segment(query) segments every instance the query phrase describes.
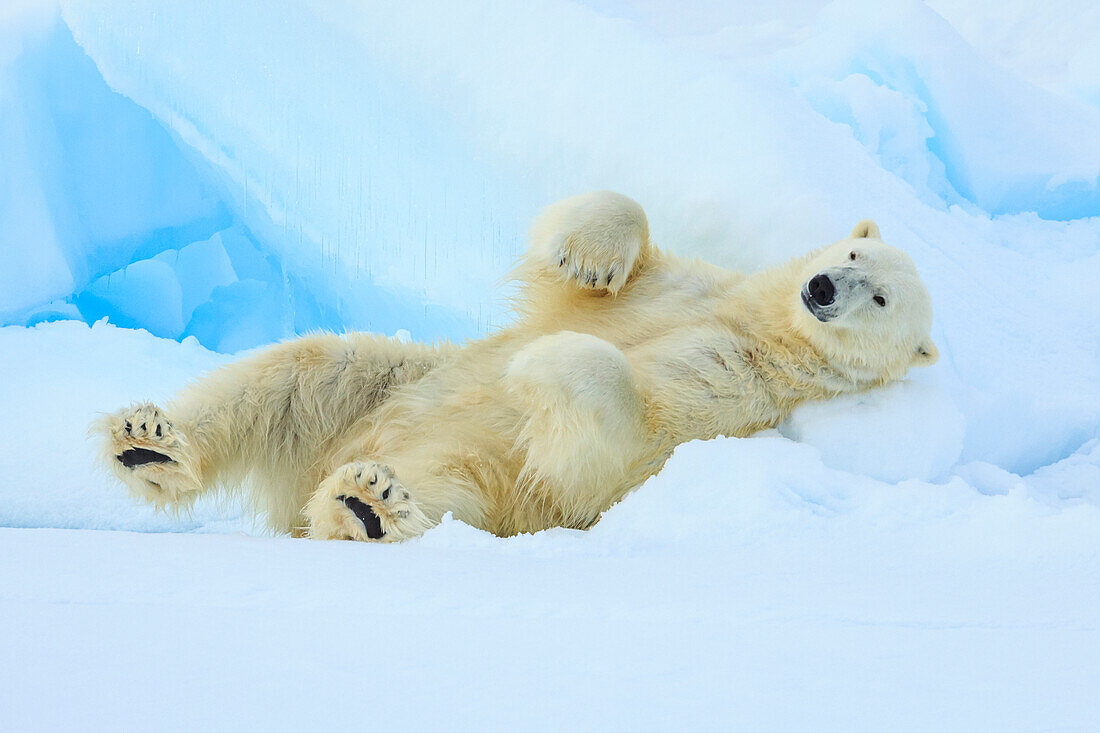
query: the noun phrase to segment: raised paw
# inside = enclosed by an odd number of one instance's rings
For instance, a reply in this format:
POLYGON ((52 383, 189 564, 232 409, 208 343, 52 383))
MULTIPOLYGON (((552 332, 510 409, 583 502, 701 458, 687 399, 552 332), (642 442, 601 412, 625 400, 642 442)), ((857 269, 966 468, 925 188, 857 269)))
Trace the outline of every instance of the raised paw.
POLYGON ((189 459, 186 440, 161 409, 149 403, 135 405, 103 418, 93 425, 92 431, 101 435, 103 458, 112 472, 136 494, 160 507, 179 505, 183 498, 201 487, 189 459))
POLYGON ((568 248, 564 247, 555 256, 557 266, 563 278, 569 280, 582 289, 605 290, 614 293, 620 289, 629 272, 629 268, 624 258, 610 263, 597 261, 573 256, 568 248))
POLYGON ((364 541, 396 542, 420 535, 430 527, 430 522, 413 500, 409 491, 397 478, 389 466, 372 461, 345 463, 323 481, 304 509, 309 522, 308 535, 315 539, 346 539, 364 541))
POLYGON ((553 271, 580 288, 615 294, 625 285, 642 251, 648 248, 648 224, 643 210, 636 202, 622 195, 604 190, 565 199, 546 208, 535 221, 531 233, 533 254, 553 271))

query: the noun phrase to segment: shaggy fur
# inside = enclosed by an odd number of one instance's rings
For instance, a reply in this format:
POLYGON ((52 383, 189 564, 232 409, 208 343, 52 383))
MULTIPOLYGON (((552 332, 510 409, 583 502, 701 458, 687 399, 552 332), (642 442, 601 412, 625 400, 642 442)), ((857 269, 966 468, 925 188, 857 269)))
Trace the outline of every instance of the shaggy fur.
POLYGON ((567 199, 548 208, 533 224, 530 249, 513 274, 522 283, 515 325, 466 346, 407 344, 364 334, 311 336, 273 346, 203 377, 165 407, 138 404, 97 421, 92 430, 102 437, 102 460, 135 494, 161 507, 184 508, 205 491, 245 487, 250 504, 275 530, 325 538, 393 542, 420 535, 449 511, 462 521, 503 536, 558 526, 587 528, 603 511, 660 469, 676 445, 693 439, 745 435, 774 426, 800 402, 871 388, 901 378, 911 366, 934 363, 930 300, 909 257, 882 243, 874 222, 859 222, 849 238, 751 277, 663 252, 650 245, 646 215, 636 202, 615 193, 599 192, 567 199), (837 294, 827 306, 809 302, 809 282, 827 274, 837 294))

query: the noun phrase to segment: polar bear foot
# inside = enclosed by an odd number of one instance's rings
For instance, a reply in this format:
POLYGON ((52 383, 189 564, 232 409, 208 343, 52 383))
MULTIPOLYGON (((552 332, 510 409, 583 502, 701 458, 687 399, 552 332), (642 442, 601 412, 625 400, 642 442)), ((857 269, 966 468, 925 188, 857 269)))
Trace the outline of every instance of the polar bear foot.
POLYGON ((160 408, 150 403, 143 403, 120 411, 97 422, 91 429, 103 437, 103 459, 118 478, 135 494, 160 508, 180 506, 202 488, 191 461, 185 437, 178 431, 160 408))
POLYGON ((626 283, 642 250, 648 247, 648 224, 644 211, 635 201, 614 192, 598 191, 569 198, 547 207, 533 223, 531 235, 533 256, 552 272, 581 289, 617 294, 626 283))
POLYGON ((372 461, 363 461, 344 464, 323 481, 303 510, 309 522, 307 536, 314 539, 332 539, 387 542, 396 542, 422 535, 432 524, 412 499, 408 490, 396 477, 391 467, 372 461))

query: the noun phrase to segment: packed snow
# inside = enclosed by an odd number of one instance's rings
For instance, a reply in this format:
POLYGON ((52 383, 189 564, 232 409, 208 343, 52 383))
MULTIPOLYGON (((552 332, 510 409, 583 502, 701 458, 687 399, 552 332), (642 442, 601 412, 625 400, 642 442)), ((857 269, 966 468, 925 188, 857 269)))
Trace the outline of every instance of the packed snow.
POLYGON ((791 1, 773 5, 596 0, 590 2, 212 3, 154 0, 66 0, 0 8, 0 628, 0 729, 278 729, 373 725, 547 729, 1090 730, 1100 726, 1100 169, 1100 17, 1092 3, 791 1), (153 513, 96 469, 85 429, 97 414, 140 399, 164 400, 187 381, 249 349, 316 329, 359 329, 418 339, 471 338, 507 321, 505 274, 539 205, 595 187, 620 190, 644 204, 660 247, 752 271, 844 236, 860 218, 874 217, 887 240, 912 254, 934 299, 940 363, 884 390, 800 408, 772 432, 682 445, 664 469, 585 532, 558 530, 501 540, 450 519, 418 540, 392 546, 270 538, 231 500, 207 499, 179 518, 153 513))

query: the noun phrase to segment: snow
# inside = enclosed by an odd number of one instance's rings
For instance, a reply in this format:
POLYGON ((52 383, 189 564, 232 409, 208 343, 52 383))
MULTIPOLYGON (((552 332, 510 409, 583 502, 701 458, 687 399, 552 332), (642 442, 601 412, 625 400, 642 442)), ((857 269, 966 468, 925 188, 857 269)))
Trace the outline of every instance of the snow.
POLYGON ((0 533, 5 619, 21 632, 0 638, 4 658, 24 660, 4 681, 5 715, 11 729, 275 729, 375 726, 489 729, 716 729, 970 730, 1089 729, 1097 720, 1096 581, 1066 586, 1066 578, 1085 579, 1067 556, 1094 547, 1095 517, 1078 510, 1039 520, 1022 499, 1001 498, 940 523, 908 522, 895 529, 857 518, 821 518, 782 500, 760 507, 766 518, 783 518, 772 537, 749 542, 737 532, 741 519, 705 543, 723 562, 699 562, 700 543, 615 546, 607 538, 562 532, 487 542, 463 524, 445 524, 417 542, 400 548, 248 537, 12 530, 0 533), (1014 531, 1019 541, 977 542, 970 533, 993 528, 1014 531), (65 691, 43 706, 43 690, 65 691))
POLYGON ((939 385, 924 374, 916 374, 905 382, 872 392, 802 406, 779 426, 779 430, 785 437, 817 448, 824 462, 833 467, 891 482, 912 478, 928 481, 940 480, 956 465, 962 452, 965 432, 965 418, 939 385), (897 446, 907 446, 903 452, 897 446))
POLYGON ((154 0, 66 0, 0 8, 0 517, 0 655, 0 728, 15 729, 314 727, 394 723, 406 727, 552 728, 1093 729, 1100 714, 1100 424, 1100 63, 1100 17, 1092 3, 795 1, 775 4, 641 0, 367 4, 346 2, 231 4, 154 0), (933 295, 939 364, 885 390, 800 408, 774 432, 681 446, 665 469, 583 533, 561 530, 502 540, 451 521, 400 547, 266 538, 232 501, 204 500, 185 517, 158 516, 95 470, 85 427, 96 414, 141 399, 164 400, 188 380, 246 350, 316 328, 373 330, 406 339, 465 338, 508 320, 500 283, 539 205, 594 187, 620 190, 643 202, 660 246, 752 271, 841 237, 865 216, 913 256, 933 295))
MULTIPOLYGON (((1027 84, 985 60, 959 36, 947 22, 916 1, 887 4, 842 0, 821 11, 813 38, 780 55, 796 80, 833 79, 836 85, 818 88, 818 94, 838 106, 872 107, 873 124, 899 128, 902 151, 919 150, 939 165, 939 180, 922 180, 913 174, 927 172, 897 167, 893 160, 882 159, 883 166, 920 190, 927 185, 946 204, 973 202, 992 215, 1033 211, 1048 219, 1076 219, 1100 213, 1100 138, 1093 133, 1100 124, 1100 111, 1027 84), (865 99, 876 93, 911 103, 899 111, 896 103, 865 99), (924 128, 912 132, 914 115, 924 128)), ((814 108, 835 120, 824 100, 814 108)), ((857 139, 872 138, 865 130, 857 130, 857 139)))
POLYGON ((82 434, 89 419, 138 395, 160 401, 190 376, 226 361, 190 339, 180 343, 113 326, 66 321, 0 329, 0 398, 6 409, 0 428, 0 557, 0 618, 13 633, 0 635, 0 656, 16 661, 0 672, 0 719, 8 729, 316 727, 361 724, 508 728, 713 727, 852 729, 1087 729, 1100 715, 1095 689, 1100 680, 1100 439, 1059 462, 1023 477, 981 462, 941 469, 960 449, 962 423, 925 378, 824 408, 813 404, 789 420, 802 443, 770 431, 748 439, 725 439, 681 445, 665 469, 585 532, 557 530, 502 540, 449 519, 419 540, 396 546, 265 538, 232 502, 203 501, 179 522, 137 503, 92 467, 92 447, 82 434), (933 480, 871 478, 892 473, 946 473, 933 480))
POLYGON ((1100 7, 1093 3, 1079 3, 1074 0, 1050 0, 1044 13, 1036 13, 1028 0, 933 0, 928 4, 949 22, 966 40, 984 55, 1033 84, 1094 106, 1100 106, 1100 50, 1094 40, 1100 32, 1100 7))
MULTIPOLYGON (((1100 679, 1100 559, 1096 539, 1100 534, 1100 450, 1097 446, 1026 477, 975 465, 937 482, 886 482, 827 466, 819 447, 769 434, 681 445, 665 469, 587 532, 559 530, 501 540, 449 519, 421 539, 395 547, 258 537, 234 506, 203 503, 181 524, 153 514, 89 469, 92 450, 80 433, 89 417, 138 393, 159 399, 190 375, 225 360, 190 341, 178 343, 111 326, 64 322, 0 330, 5 421, 0 463, 16 473, 0 484, 0 525, 89 529, 0 529, 0 617, 12 632, 0 636, 4 667, 0 718, 8 729, 284 729, 362 724, 500 729, 711 727, 850 729, 1088 729, 1100 715, 1095 689, 1100 679), (1084 500, 1058 494, 1083 476, 1093 482, 1084 500), (73 370, 67 352, 80 352, 84 369, 73 370)), ((845 417, 854 439, 870 439, 877 425, 845 417)), ((920 399, 920 388, 902 385, 901 405, 920 399)), ((899 451, 880 435, 879 449, 899 451)))
MULTIPOLYGON (((111 529, 150 531, 190 531, 218 521, 222 514, 211 502, 201 502, 182 523, 137 503, 111 483, 106 473, 95 470, 95 448, 85 434, 93 417, 139 399, 166 400, 189 379, 222 363, 225 358, 205 350, 192 339, 179 343, 154 337, 147 332, 116 328, 101 322, 90 326, 69 320, 28 328, 0 327, 0 351, 4 356, 0 371, 0 400, 6 417, 0 422, 0 463, 4 468, 4 479, 0 484, 0 526, 111 529)), ((230 512, 228 518, 240 517, 240 511, 230 512)))

